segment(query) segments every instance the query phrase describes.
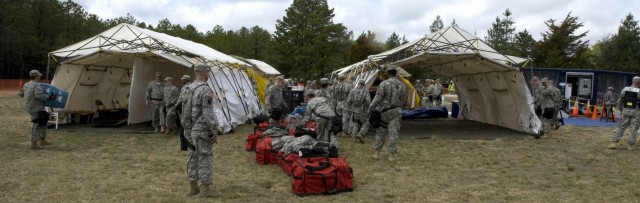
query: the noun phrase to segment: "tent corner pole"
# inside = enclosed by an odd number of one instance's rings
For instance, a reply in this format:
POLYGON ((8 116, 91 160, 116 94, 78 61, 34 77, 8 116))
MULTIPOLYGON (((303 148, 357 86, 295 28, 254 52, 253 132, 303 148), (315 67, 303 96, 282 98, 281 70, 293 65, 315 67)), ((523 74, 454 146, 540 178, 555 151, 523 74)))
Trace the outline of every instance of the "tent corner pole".
POLYGON ((49 78, 50 65, 51 53, 48 53, 47 57, 47 61, 46 72, 45 80, 48 80, 49 78))

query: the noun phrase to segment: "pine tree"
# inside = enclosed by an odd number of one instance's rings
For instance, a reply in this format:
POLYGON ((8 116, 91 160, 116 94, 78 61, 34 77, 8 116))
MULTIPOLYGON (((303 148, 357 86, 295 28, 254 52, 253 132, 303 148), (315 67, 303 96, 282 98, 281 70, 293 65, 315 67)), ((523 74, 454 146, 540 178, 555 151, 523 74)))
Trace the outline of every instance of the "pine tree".
POLYGON ((273 56, 268 59, 271 64, 276 66, 282 72, 291 76, 301 78, 299 77, 311 78, 313 71, 327 76, 332 70, 346 65, 345 56, 351 34, 343 24, 333 22, 334 10, 329 8, 326 0, 294 0, 286 12, 282 19, 277 20, 276 29, 274 36, 273 51, 273 56))
POLYGON ((512 15, 511 11, 507 8, 502 15, 505 17, 501 18, 497 17, 491 28, 487 32, 488 34, 485 40, 488 44, 490 46, 498 52, 504 54, 513 54, 509 51, 513 50, 512 45, 514 38, 514 33, 516 29, 514 25, 516 23, 512 20, 511 15, 512 15))
POLYGON ((623 71, 636 72, 640 71, 640 28, 637 21, 632 14, 628 14, 622 21, 617 33, 609 38, 606 38, 595 44, 601 47, 600 59, 596 61, 599 67, 602 68, 623 71))
POLYGON ((389 50, 397 47, 401 45, 403 39, 406 40, 403 36, 402 40, 394 31, 391 36, 386 40, 384 46, 384 50, 389 50))
MULTIPOLYGON (((362 33, 351 46, 350 51, 350 63, 352 64, 363 60, 369 57, 368 56, 380 53, 383 51, 383 45, 379 42, 375 40, 376 33, 370 31, 365 32, 367 33, 362 33)), ((399 41, 395 44, 399 45, 399 41)), ((399 36, 398 39, 399 40, 399 36)))
MULTIPOLYGON (((433 33, 444 28, 443 22, 440 16, 441 15, 437 15, 433 22, 429 28, 430 29, 430 33, 433 33)), ((454 22, 455 24, 455 19, 454 22)))
POLYGON ((514 38, 511 51, 507 51, 509 55, 517 56, 526 58, 531 57, 533 57, 534 50, 536 46, 536 42, 528 31, 526 29, 522 31, 517 33, 514 38))
POLYGON ((581 33, 574 33, 584 25, 578 21, 578 17, 571 16, 570 12, 560 24, 556 24, 555 20, 551 19, 545 22, 549 30, 542 34, 543 38, 539 44, 534 62, 539 66, 557 68, 583 68, 587 67, 591 64, 588 53, 586 54, 589 49, 588 40, 584 41, 582 39, 587 35, 588 31, 581 33))

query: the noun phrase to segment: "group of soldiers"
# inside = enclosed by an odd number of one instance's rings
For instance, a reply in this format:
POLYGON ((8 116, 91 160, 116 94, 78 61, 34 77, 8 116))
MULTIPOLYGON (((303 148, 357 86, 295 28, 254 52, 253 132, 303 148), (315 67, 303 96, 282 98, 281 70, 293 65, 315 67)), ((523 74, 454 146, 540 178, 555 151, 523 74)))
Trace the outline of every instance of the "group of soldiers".
MULTIPOLYGON (((166 77, 163 81, 160 72, 156 72, 155 79, 148 84, 145 94, 145 104, 151 108, 152 120, 152 125, 154 128, 156 133, 161 133, 170 134, 178 131, 177 122, 177 114, 176 109, 181 91, 179 91, 177 87, 173 85, 173 77, 166 77)), ((181 78, 183 84, 189 83, 192 77, 186 75, 181 78)), ((185 84, 183 89, 187 86, 185 84)))
POLYGON ((533 97, 535 109, 535 114, 539 117, 542 122, 543 126, 542 132, 534 137, 539 138, 548 138, 551 130, 557 130, 560 126, 558 116, 557 116, 560 111, 562 104, 562 98, 561 91, 554 85, 554 81, 546 78, 539 79, 538 77, 533 77, 532 80, 533 85, 531 90, 533 97))
MULTIPOLYGON (((333 85, 328 78, 321 78, 318 85, 313 81, 307 81, 304 92, 307 102, 305 115, 301 123, 306 123, 311 120, 315 121, 317 126, 316 130, 318 141, 328 142, 339 148, 339 143, 336 136, 341 135, 351 136, 356 141, 364 144, 364 135, 368 132, 370 125, 370 118, 373 111, 379 114, 382 125, 377 128, 374 158, 379 159, 381 150, 385 143, 387 135, 389 136, 389 161, 396 161, 398 131, 400 127, 402 104, 402 99, 405 93, 403 83, 398 79, 396 68, 387 68, 387 79, 380 84, 373 99, 371 97, 364 80, 355 81, 355 77, 349 80, 343 75, 339 75, 333 85)), ((279 76, 274 83, 267 89, 265 102, 270 118, 271 125, 279 125, 283 112, 287 107, 282 97, 282 91, 285 85, 283 77, 279 76)))
POLYGON ((427 108, 438 107, 442 106, 443 96, 442 98, 443 91, 443 87, 440 79, 432 80, 434 79, 426 79, 424 85, 420 80, 416 80, 414 88, 415 87, 419 94, 422 100, 422 107, 427 108))

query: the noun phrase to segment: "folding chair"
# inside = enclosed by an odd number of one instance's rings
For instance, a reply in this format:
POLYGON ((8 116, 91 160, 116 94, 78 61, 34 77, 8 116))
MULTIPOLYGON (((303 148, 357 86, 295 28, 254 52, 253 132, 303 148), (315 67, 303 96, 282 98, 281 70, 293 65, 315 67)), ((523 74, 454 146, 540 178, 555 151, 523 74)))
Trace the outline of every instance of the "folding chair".
POLYGON ((53 112, 53 108, 49 107, 46 107, 46 109, 49 113, 49 119, 47 123, 50 124, 55 124, 55 128, 57 131, 59 124, 59 120, 60 120, 59 116, 59 112, 53 112))

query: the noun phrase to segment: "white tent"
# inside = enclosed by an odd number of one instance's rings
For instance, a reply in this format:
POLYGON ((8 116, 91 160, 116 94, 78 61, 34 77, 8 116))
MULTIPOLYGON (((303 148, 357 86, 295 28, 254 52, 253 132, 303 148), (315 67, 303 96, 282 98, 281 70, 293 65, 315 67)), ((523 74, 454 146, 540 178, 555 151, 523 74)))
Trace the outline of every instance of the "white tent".
POLYGON ((116 102, 128 109, 128 123, 139 123, 151 120, 150 109, 145 106, 144 95, 148 84, 153 78, 155 72, 161 72, 163 76, 170 76, 174 78, 174 84, 180 88, 179 79, 182 75, 193 75, 192 65, 196 63, 203 63, 212 67, 208 83, 218 98, 215 102, 215 111, 220 125, 219 130, 223 132, 228 132, 236 126, 245 122, 250 118, 260 113, 262 108, 255 93, 255 89, 245 70, 251 68, 248 64, 201 44, 127 24, 120 24, 93 37, 50 53, 51 57, 55 60, 59 59, 63 60, 57 68, 52 82, 55 86, 68 92, 70 97, 65 109, 73 111, 83 110, 88 111, 97 111, 94 100, 100 100, 105 103, 107 108, 116 108, 116 102))
POLYGON ((508 128, 537 135, 541 128, 541 122, 534 113, 533 100, 523 75, 519 68, 525 65, 529 61, 522 58, 500 54, 474 35, 456 26, 450 26, 420 39, 380 54, 369 56, 367 60, 362 61, 342 69, 339 73, 347 74, 368 80, 368 84, 372 84, 372 79, 378 69, 390 65, 400 66, 406 69, 413 68, 429 68, 443 75, 453 78, 461 109, 460 115, 465 119, 508 128))

